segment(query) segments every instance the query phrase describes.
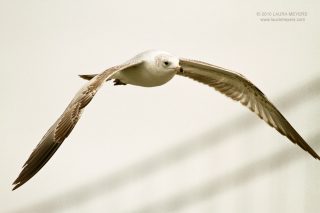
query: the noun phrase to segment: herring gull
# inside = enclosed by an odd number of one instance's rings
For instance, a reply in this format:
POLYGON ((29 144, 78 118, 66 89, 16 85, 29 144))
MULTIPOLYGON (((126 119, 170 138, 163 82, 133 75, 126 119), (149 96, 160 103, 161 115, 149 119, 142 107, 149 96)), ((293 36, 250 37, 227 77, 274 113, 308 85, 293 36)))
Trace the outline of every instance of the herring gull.
POLYGON ((88 81, 79 91, 75 96, 62 114, 58 119, 50 128, 33 151, 25 163, 21 172, 13 184, 14 186, 13 190, 17 189, 35 175, 49 160, 72 131, 79 119, 84 109, 90 102, 103 83, 110 80, 114 80, 114 85, 124 85, 128 84, 146 87, 151 87, 163 85, 169 81, 176 75, 187 77, 211 87, 231 98, 239 102, 248 108, 280 133, 309 153, 316 159, 320 159, 319 155, 313 150, 297 132, 279 111, 256 86, 240 74, 231 71, 227 69, 199 61, 176 57, 167 52, 156 50, 150 50, 139 54, 125 63, 109 68, 101 73, 92 75, 79 75, 88 81))

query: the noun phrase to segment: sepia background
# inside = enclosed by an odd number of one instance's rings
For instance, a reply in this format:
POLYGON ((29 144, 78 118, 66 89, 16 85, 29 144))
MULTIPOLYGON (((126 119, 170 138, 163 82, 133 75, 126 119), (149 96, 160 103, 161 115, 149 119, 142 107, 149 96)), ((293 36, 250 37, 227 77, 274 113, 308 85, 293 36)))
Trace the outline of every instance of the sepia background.
POLYGON ((0 212, 97 212, 130 213, 177 212, 181 213, 202 212, 222 212, 265 213, 269 212, 314 213, 319 212, 320 182, 320 163, 269 126, 244 107, 209 88, 182 77, 177 77, 162 87, 148 88, 105 84, 87 108, 77 126, 54 156, 36 176, 16 191, 12 192, 12 183, 19 173, 24 162, 47 130, 63 111, 76 92, 85 82, 76 75, 95 73, 125 61, 139 52, 150 49, 162 49, 181 57, 198 59, 242 73, 259 87, 279 109, 302 136, 320 154, 320 22, 319 15, 320 3, 316 1, 223 1, 200 0, 196 1, 173 1, 169 0, 153 1, 80 1, 0 0, 0 56, 1 60, 0 95, 1 102, 0 121, 0 212), (294 16, 295 20, 290 20, 289 12, 302 12, 303 16, 294 16))

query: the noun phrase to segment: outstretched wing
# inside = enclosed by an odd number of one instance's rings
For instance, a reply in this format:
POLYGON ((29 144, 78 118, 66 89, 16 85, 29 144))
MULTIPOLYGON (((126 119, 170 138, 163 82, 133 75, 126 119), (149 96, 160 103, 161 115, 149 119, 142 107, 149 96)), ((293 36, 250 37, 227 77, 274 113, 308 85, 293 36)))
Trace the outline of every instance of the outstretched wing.
POLYGON ((320 159, 319 155, 313 150, 297 132, 277 109, 257 87, 242 76, 229 70, 206 63, 199 61, 184 59, 180 59, 180 65, 184 71, 177 74, 180 75, 185 76, 214 88, 234 100, 238 101, 255 113, 272 127, 273 127, 279 132, 287 137, 294 143, 298 145, 303 149, 311 154, 315 159, 320 159))
POLYGON ((22 185, 35 175, 48 161, 72 131, 79 119, 84 109, 90 102, 93 98, 96 93, 105 81, 109 79, 115 73, 137 65, 143 63, 140 61, 131 61, 131 62, 121 65, 113 67, 97 75, 93 78, 85 85, 80 89, 66 109, 56 122, 55 122, 43 137, 40 142, 37 146, 33 151, 24 165, 22 170, 18 177, 14 182, 13 185, 15 185, 13 189, 14 190, 22 185))

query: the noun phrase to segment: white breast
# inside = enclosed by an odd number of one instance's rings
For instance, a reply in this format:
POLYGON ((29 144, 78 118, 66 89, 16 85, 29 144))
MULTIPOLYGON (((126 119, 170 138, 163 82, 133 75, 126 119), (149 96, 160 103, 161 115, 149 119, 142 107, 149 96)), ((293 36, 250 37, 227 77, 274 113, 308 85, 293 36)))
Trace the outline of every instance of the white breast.
POLYGON ((144 63, 140 65, 139 66, 130 68, 115 74, 114 78, 116 78, 120 80, 124 83, 134 85, 146 87, 150 87, 159 86, 164 84, 170 80, 172 79, 175 74, 175 72, 160 72, 156 70, 151 66, 147 63, 144 63))

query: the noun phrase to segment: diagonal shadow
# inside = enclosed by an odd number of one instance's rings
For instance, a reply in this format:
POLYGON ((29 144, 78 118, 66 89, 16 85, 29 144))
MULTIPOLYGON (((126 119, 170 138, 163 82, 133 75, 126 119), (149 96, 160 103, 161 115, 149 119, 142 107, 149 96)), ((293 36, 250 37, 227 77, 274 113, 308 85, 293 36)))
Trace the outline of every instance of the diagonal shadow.
MULTIPOLYGON (((296 161, 302 157, 305 156, 303 152, 297 152, 296 147, 290 148, 272 155, 253 162, 238 169, 234 171, 216 178, 206 183, 192 189, 182 192, 167 199, 150 205, 145 206, 136 210, 130 211, 130 213, 151 213, 156 212, 156 213, 176 211, 180 210, 186 207, 213 197, 217 195, 221 192, 224 192, 229 189, 234 188, 240 185, 250 181, 263 174, 268 173, 274 170, 280 169, 285 166, 291 163, 296 161)), ((315 148, 320 148, 319 138, 320 136, 320 131, 309 138, 308 139, 315 148)))
MULTIPOLYGON (((143 161, 119 171, 114 174, 109 174, 100 178, 99 180, 88 183, 66 192, 64 192, 48 199, 24 208, 18 209, 15 213, 22 212, 57 212, 64 209, 87 202, 99 196, 109 194, 115 190, 128 184, 141 177, 164 168, 168 165, 180 161, 212 146, 216 146, 228 138, 246 131, 255 126, 259 119, 252 119, 250 112, 248 114, 239 116, 222 124, 218 127, 207 131, 194 137, 193 139, 187 140, 174 147, 172 147, 165 151, 151 157, 147 158, 143 161)), ((294 89, 288 93, 279 97, 277 102, 281 112, 302 104, 311 99, 317 97, 320 92, 320 76, 294 89)))

